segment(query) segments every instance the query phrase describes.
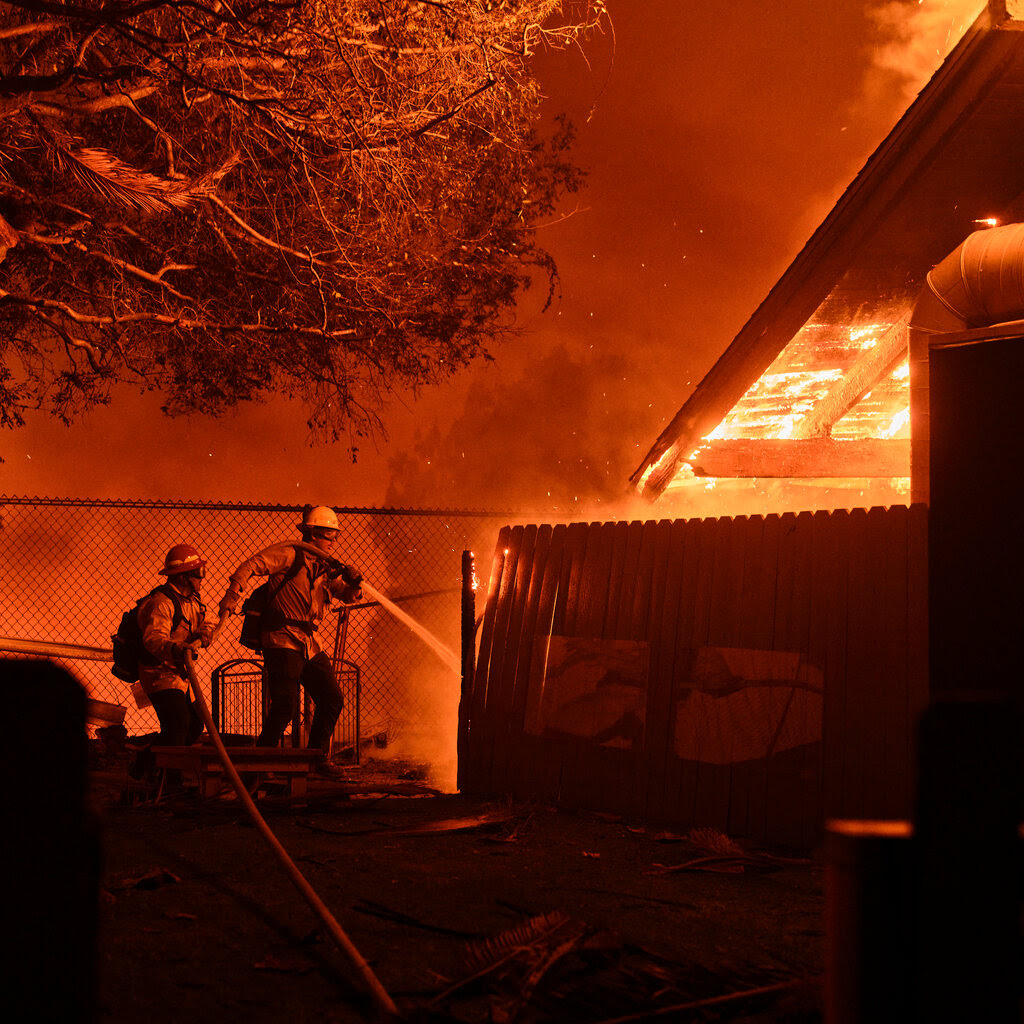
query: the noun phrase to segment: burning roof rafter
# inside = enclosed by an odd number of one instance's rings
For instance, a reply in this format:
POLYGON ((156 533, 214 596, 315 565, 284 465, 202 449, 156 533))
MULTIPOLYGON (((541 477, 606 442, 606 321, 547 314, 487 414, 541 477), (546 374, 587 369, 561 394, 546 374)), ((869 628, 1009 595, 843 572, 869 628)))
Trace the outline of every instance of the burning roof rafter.
POLYGON ((630 482, 651 501, 689 472, 713 475, 869 478, 909 476, 908 374, 906 321, 929 270, 980 225, 1024 219, 1024 2, 991 1, 848 188, 774 288, 652 446, 630 482))

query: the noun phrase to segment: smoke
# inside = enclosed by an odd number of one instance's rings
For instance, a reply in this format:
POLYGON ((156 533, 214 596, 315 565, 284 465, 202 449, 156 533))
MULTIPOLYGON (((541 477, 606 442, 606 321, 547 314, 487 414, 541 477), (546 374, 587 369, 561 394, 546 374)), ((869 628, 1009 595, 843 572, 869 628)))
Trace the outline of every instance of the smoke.
POLYGON ((873 74, 869 74, 865 83, 865 102, 872 105, 886 102, 885 97, 896 98, 904 109, 909 104, 987 5, 983 0, 889 0, 867 11, 878 37, 873 56, 873 74))

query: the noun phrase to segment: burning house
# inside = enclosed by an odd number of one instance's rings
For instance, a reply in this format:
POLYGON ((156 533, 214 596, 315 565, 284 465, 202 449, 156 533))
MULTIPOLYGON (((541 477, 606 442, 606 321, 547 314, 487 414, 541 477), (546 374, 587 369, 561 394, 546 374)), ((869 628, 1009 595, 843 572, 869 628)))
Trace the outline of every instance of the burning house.
POLYGON ((997 228, 1024 219, 1024 5, 1017 0, 991 0, 752 316, 659 436, 630 479, 638 494, 684 516, 697 493, 716 486, 719 514, 884 506, 928 500, 928 336, 982 326, 1022 315, 1005 296, 993 297, 1018 242, 997 228), (970 235, 993 228, 998 234, 961 246, 970 235), (925 307, 944 311, 939 319, 925 307))
POLYGON ((1013 517, 1024 497, 1024 454, 992 440, 1014 434, 1012 388, 1024 370, 1024 167, 1024 1, 991 0, 740 332, 659 437, 631 478, 634 489, 657 506, 659 520, 508 527, 498 537, 473 671, 467 674, 460 712, 460 788, 469 793, 501 793, 700 826, 806 849, 818 842, 828 819, 908 819, 913 811, 917 733, 923 711, 940 691, 1018 677, 1004 638, 1018 632, 1016 584, 1024 552, 1013 517), (985 470, 983 494, 965 485, 967 461, 985 470))

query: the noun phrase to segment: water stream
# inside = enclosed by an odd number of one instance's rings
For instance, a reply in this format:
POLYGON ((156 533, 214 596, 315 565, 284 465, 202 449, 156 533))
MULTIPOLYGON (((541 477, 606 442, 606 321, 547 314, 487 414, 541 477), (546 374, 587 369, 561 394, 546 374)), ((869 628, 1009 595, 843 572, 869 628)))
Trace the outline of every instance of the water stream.
POLYGON ((456 674, 461 674, 462 669, 460 657, 416 620, 364 580, 361 584, 362 591, 372 600, 376 601, 423 640, 438 657, 456 674))

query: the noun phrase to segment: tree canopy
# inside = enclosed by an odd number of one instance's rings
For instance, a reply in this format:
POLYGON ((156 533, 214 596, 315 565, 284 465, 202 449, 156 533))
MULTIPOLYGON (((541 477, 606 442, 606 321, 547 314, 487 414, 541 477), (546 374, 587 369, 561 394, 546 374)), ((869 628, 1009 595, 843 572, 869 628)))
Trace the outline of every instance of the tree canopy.
POLYGON ((331 438, 377 432, 388 393, 438 381, 488 353, 488 346, 514 327, 514 298, 539 274, 550 288, 556 268, 534 238, 536 226, 580 180, 569 155, 570 127, 539 134, 541 93, 529 60, 538 49, 579 45, 606 17, 602 0, 290 0, 0 0, 0 424, 19 427, 27 409, 42 408, 68 422, 125 382, 161 392, 166 412, 219 412, 241 401, 285 393, 304 401, 313 433, 331 438))

